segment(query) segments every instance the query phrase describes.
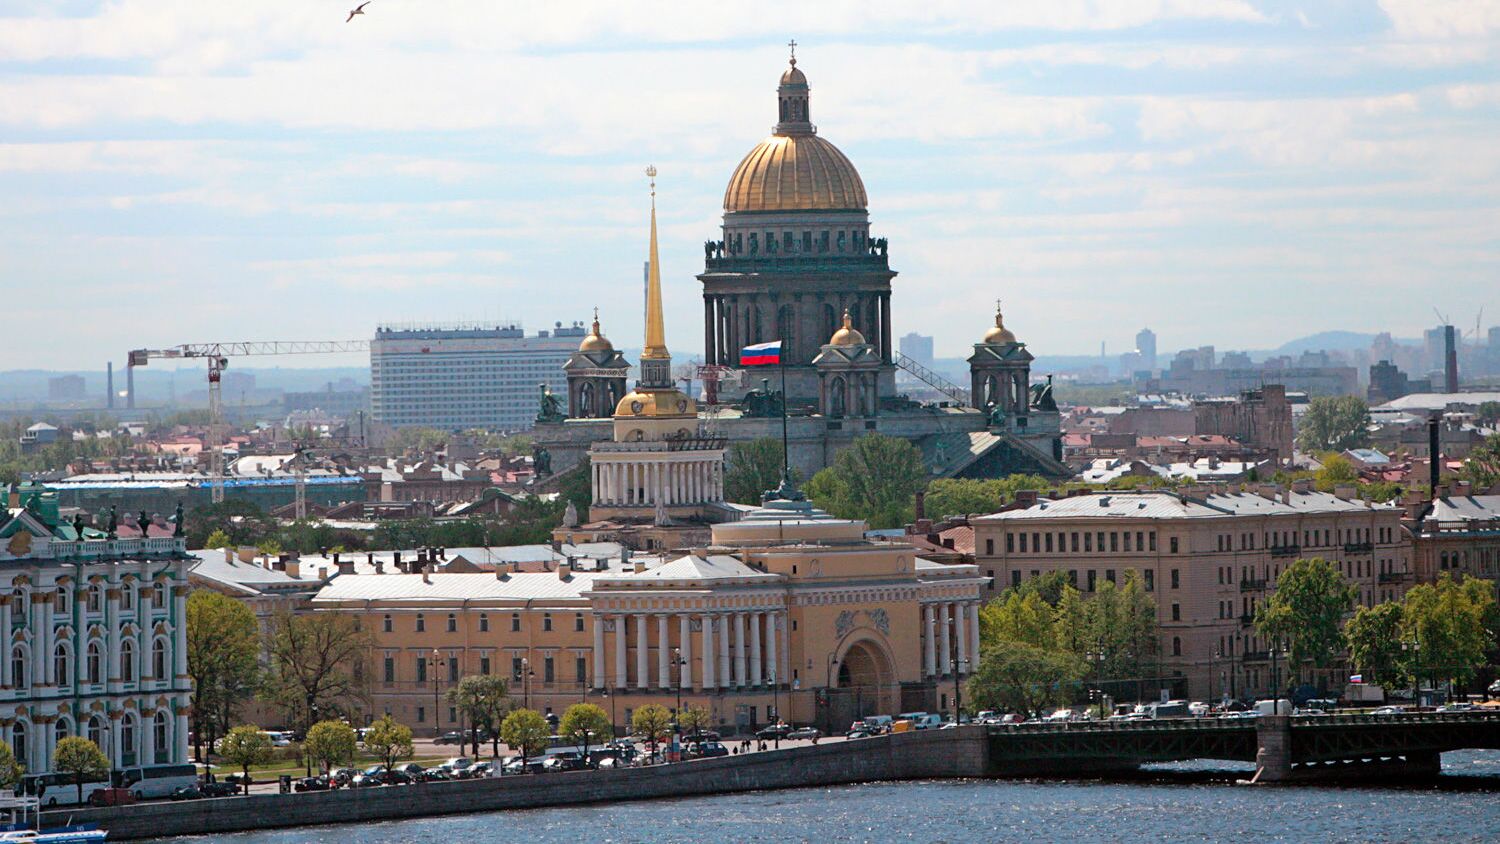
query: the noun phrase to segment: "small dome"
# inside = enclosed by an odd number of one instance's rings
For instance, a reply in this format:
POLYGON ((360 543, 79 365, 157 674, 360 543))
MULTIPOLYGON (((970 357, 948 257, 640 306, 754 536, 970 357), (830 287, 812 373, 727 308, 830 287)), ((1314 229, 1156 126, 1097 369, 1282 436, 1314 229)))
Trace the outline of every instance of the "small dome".
POLYGON ((852 327, 852 321, 849 311, 845 310, 843 317, 843 325, 832 336, 828 344, 839 346, 849 346, 864 345, 867 341, 860 332, 852 327))
POLYGON ((645 390, 637 389, 626 394, 617 404, 614 415, 617 418, 634 418, 667 417, 696 415, 697 409, 696 402, 684 392, 675 389, 659 390, 645 390))
POLYGON ((780 79, 780 85, 802 85, 804 86, 808 84, 805 74, 795 66, 795 60, 793 60, 791 65, 782 75, 780 79))
POLYGON ((606 351, 613 351, 613 345, 602 333, 596 310, 595 316, 590 333, 584 338, 579 347, 579 351, 583 352, 606 351))
POLYGON ((995 320, 995 325, 984 335, 983 344, 990 345, 999 345, 1014 344, 1018 342, 1015 334, 1004 326, 1002 314, 997 305, 995 320))

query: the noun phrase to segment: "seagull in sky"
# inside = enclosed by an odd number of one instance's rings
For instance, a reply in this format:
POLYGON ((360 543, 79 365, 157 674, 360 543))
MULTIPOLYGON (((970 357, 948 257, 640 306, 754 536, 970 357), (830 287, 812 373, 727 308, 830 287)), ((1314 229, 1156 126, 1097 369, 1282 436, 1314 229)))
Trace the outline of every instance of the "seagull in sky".
POLYGON ((365 15, 364 9, 372 0, 365 0, 365 2, 360 3, 357 7, 350 11, 346 19, 346 23, 351 22, 354 16, 359 15, 365 15))

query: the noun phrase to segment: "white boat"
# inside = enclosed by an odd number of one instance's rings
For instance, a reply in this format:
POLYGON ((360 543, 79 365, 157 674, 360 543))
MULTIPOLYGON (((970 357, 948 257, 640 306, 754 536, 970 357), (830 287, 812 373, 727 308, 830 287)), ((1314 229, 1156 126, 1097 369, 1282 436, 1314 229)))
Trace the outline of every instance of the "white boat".
POLYGON ((40 807, 38 798, 19 795, 9 790, 0 791, 0 814, 9 815, 9 822, 0 827, 0 844, 100 844, 107 840, 107 832, 92 824, 73 825, 43 830, 36 829, 40 824, 40 807))

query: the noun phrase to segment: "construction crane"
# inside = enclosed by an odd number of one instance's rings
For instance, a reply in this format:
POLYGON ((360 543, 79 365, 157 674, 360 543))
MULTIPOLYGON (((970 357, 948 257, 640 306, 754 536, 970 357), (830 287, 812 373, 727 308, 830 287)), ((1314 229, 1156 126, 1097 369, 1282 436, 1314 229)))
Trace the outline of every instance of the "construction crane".
MULTIPOLYGON (((368 352, 370 343, 367 339, 344 341, 261 341, 185 344, 164 349, 140 349, 129 351, 128 370, 145 365, 152 359, 201 359, 207 361, 208 391, 210 417, 209 432, 211 501, 222 504, 224 497, 223 441, 224 437, 222 398, 220 384, 223 371, 228 368, 230 357, 296 354, 320 354, 368 352)), ((129 380, 133 384, 133 372, 128 372, 129 380)))

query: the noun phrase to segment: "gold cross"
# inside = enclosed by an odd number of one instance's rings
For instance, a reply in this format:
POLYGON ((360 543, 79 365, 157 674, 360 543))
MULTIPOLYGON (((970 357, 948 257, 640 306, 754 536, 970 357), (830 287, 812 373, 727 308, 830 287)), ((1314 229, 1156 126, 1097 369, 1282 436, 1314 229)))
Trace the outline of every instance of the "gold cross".
POLYGON ((798 45, 794 38, 788 42, 791 52, 790 61, 794 66, 796 62, 795 55, 795 47, 798 45))

